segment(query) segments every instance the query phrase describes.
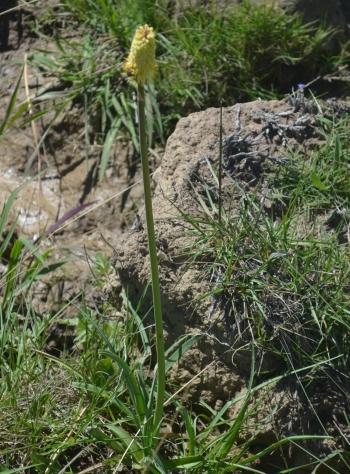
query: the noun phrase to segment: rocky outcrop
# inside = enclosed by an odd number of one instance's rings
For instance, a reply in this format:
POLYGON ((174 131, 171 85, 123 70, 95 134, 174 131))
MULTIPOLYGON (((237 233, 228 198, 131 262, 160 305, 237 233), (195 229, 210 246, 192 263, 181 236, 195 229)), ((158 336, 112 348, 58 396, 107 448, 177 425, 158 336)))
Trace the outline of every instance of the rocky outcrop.
MULTIPOLYGON (((242 371, 247 373, 247 354, 238 356, 232 363, 233 354, 236 350, 237 334, 216 304, 214 296, 203 298, 215 290, 215 282, 210 281, 208 269, 210 263, 190 263, 192 255, 195 251, 190 219, 203 213, 203 206, 211 206, 206 200, 204 187, 216 188, 213 170, 217 170, 219 150, 219 109, 212 108, 200 113, 195 113, 179 121, 175 131, 168 141, 165 154, 160 167, 155 174, 156 186, 154 198, 154 209, 158 239, 158 246, 167 344, 184 334, 197 334, 202 337, 197 350, 188 354, 191 359, 192 374, 198 373, 208 363, 212 362, 230 373, 231 381, 242 371)), ((284 101, 259 101, 237 105, 223 109, 223 124, 225 171, 223 182, 223 192, 224 207, 230 210, 230 219, 237 218, 242 193, 251 193, 266 197, 267 185, 265 175, 279 168, 288 153, 294 149, 311 150, 319 140, 314 126, 315 120, 313 106, 299 102, 295 96, 294 104, 284 101)), ((149 280, 149 263, 144 218, 143 214, 131 231, 120 243, 117 250, 116 265, 122 283, 131 299, 137 302, 149 280)), ((221 383, 223 374, 219 372, 217 383, 212 379, 211 386, 227 392, 210 396, 225 398, 240 388, 240 383, 233 386, 221 383)))

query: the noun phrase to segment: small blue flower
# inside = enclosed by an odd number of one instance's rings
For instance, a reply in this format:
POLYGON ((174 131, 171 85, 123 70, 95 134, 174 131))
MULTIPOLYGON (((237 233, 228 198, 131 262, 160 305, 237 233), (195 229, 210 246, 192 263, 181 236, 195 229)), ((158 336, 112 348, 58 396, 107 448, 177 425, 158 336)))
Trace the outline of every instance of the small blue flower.
POLYGON ((300 83, 297 85, 299 91, 300 90, 304 90, 306 86, 305 84, 301 83, 300 83))

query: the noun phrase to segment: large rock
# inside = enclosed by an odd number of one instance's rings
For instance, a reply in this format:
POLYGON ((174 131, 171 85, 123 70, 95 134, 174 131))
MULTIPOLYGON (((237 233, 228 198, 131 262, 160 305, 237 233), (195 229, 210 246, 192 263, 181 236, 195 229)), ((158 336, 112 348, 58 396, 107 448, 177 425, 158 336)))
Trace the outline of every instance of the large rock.
MULTIPOLYGON (((219 109, 212 108, 202 112, 193 114, 180 120, 173 135, 169 138, 163 160, 155 175, 157 183, 154 198, 154 210, 157 231, 161 281, 167 345, 183 334, 201 334, 201 342, 198 349, 189 353, 190 363, 185 356, 183 363, 188 369, 188 377, 197 373, 211 362, 217 369, 217 379, 211 374, 211 387, 216 387, 212 398, 228 398, 242 386, 237 374, 247 371, 247 355, 238 357, 232 363, 232 356, 236 349, 236 335, 223 316, 222 311, 218 311, 213 298, 202 298, 206 293, 213 290, 214 284, 208 280, 203 264, 189 265, 189 255, 186 251, 193 243, 184 214, 197 217, 201 212, 197 197, 202 193, 201 184, 205 180, 211 187, 213 183, 210 166, 216 169, 218 165, 219 109), (222 383, 224 371, 229 374, 230 384, 222 383)), ((223 185, 225 189, 230 187, 230 179, 234 179, 239 186, 224 196, 224 205, 230 208, 232 219, 237 215, 242 192, 265 193, 264 173, 279 163, 287 153, 287 149, 312 148, 317 140, 313 126, 315 117, 301 106, 300 111, 293 111, 293 106, 284 101, 256 101, 223 109, 223 132, 230 153, 242 153, 242 157, 230 169, 231 178, 225 177, 223 185)), ((144 218, 143 214, 132 230, 120 243, 117 250, 116 265, 122 283, 131 299, 137 302, 149 280, 149 263, 144 218)), ((205 381, 195 387, 201 397, 208 395, 205 381)))

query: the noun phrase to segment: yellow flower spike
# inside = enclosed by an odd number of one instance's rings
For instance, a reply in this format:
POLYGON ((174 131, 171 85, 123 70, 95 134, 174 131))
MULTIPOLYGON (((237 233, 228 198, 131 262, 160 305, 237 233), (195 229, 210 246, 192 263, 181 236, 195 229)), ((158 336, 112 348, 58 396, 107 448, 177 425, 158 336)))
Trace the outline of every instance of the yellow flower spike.
POLYGON ((155 50, 155 33, 152 27, 144 25, 137 28, 131 46, 129 54, 124 64, 124 70, 128 75, 130 77, 136 81, 138 85, 143 85, 154 77, 156 71, 155 50))

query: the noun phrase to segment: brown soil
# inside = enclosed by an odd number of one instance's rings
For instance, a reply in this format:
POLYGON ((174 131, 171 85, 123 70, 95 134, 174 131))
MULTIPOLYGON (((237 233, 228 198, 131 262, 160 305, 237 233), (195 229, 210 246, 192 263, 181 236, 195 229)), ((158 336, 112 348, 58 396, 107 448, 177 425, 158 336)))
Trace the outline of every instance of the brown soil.
MULTIPOLYGON (((92 277, 89 259, 99 252, 111 257, 113 243, 119 240, 124 228, 133 220, 142 193, 138 172, 133 171, 136 157, 129 143, 120 140, 114 146, 106 177, 100 184, 97 179, 98 162, 102 148, 92 138, 87 142, 85 138, 84 110, 78 105, 73 105, 65 114, 61 114, 52 122, 54 115, 53 110, 30 124, 17 123, 0 141, 0 208, 13 190, 21 186, 11 217, 18 216, 17 234, 24 235, 34 241, 41 236, 41 249, 49 247, 55 248, 55 259, 68 258, 68 263, 62 268, 60 276, 47 279, 46 289, 41 287, 37 311, 52 310, 79 292, 92 277), (45 238, 46 231, 67 213, 88 204, 85 211, 86 215, 79 218, 80 213, 64 223, 64 229, 56 231, 49 239, 45 238)), ((23 11, 23 35, 18 49, 17 42, 16 24, 12 22, 8 49, 0 54, 0 121, 4 118, 6 109, 25 61, 34 51, 52 49, 50 41, 37 36, 31 32, 34 16, 43 14, 47 6, 55 6, 56 1, 52 0, 23 11)), ((38 94, 56 88, 57 84, 48 77, 44 77, 28 62, 21 81, 18 96, 18 103, 31 101, 33 114, 41 108, 32 102, 38 94)))

